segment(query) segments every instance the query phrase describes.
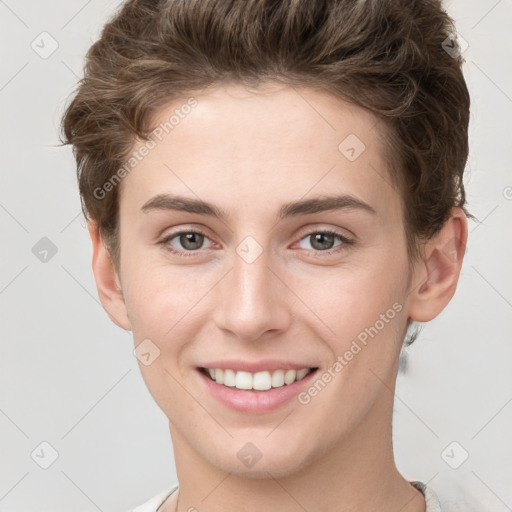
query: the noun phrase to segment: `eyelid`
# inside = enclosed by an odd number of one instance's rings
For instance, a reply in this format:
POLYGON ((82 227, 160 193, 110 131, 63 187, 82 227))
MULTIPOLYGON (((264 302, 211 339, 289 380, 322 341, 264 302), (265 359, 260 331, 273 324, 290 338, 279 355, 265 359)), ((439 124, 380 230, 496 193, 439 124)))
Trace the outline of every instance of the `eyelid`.
MULTIPOLYGON (((172 239, 180 235, 185 234, 193 233, 202 235, 211 242, 214 243, 208 235, 201 229, 193 227, 195 228, 182 228, 170 233, 164 235, 162 239, 157 243, 166 247, 172 239)), ((175 250, 167 249, 171 252, 177 253, 179 254, 184 253, 192 255, 199 253, 202 249, 198 249, 193 251, 175 250)))
POLYGON ((297 236, 299 239, 303 239, 306 236, 310 235, 314 233, 323 232, 329 232, 348 240, 355 242, 357 238, 356 235, 349 230, 345 228, 337 227, 333 227, 320 224, 315 224, 313 225, 309 225, 304 228, 300 230, 297 236))

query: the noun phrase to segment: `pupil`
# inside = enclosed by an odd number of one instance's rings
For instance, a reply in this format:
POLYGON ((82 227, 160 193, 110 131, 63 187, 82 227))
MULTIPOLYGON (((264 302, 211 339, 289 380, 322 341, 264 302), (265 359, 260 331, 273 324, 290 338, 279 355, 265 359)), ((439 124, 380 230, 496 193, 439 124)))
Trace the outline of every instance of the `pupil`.
POLYGON ((314 235, 313 234, 313 239, 314 243, 312 244, 314 248, 316 244, 319 240, 320 244, 320 247, 315 247, 318 249, 328 249, 332 247, 332 239, 333 235, 328 234, 324 233, 318 233, 314 235), (326 239, 329 241, 325 242, 325 240, 326 239), (327 246, 324 245, 326 244, 327 246))
POLYGON ((197 249, 201 246, 202 242, 202 235, 198 233, 188 233, 180 236, 180 242, 184 248, 191 250, 197 249), (199 241, 194 242, 194 237, 199 237, 199 241), (192 246, 189 245, 191 242, 192 246))

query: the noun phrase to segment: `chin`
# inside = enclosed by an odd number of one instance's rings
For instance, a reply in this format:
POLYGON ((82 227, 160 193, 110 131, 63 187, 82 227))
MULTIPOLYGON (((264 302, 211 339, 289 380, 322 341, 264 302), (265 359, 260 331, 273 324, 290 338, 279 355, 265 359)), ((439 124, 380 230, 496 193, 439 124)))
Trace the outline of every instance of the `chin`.
MULTIPOLYGON (((239 448, 238 443, 227 452, 217 453, 210 453, 205 456, 209 463, 224 472, 244 478, 258 479, 283 478, 296 474, 308 465, 314 457, 306 453, 304 446, 296 447, 292 444, 273 446, 267 440, 267 447, 256 448, 257 443, 245 443, 239 448)), ((226 444, 218 449, 226 451, 226 444)))

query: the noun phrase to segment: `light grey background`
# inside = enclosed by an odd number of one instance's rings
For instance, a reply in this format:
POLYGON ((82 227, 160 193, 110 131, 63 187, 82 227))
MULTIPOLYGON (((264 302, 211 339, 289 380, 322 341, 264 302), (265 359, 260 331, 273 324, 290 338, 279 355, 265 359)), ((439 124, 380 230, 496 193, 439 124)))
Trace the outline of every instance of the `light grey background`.
MULTIPOLYGON (((57 128, 68 97, 81 74, 84 54, 120 1, 78 0, 64 2, 0 0, 1 66, 0 82, 2 186, 0 190, 1 262, 0 278, 1 338, 0 375, 0 511, 125 511, 177 481, 167 420, 147 391, 134 356, 131 335, 112 324, 98 301, 91 266, 91 245, 81 215, 71 148, 58 148, 57 128), (58 250, 43 263, 31 250, 45 236, 58 250), (59 46, 47 59, 39 54, 50 51, 52 40, 40 33, 47 31, 59 46), (47 470, 40 466, 50 462, 53 449, 59 456, 47 470)), ((512 251, 512 182, 511 165, 512 79, 511 1, 455 0, 444 4, 456 21, 459 34, 467 41, 465 73, 472 98, 472 110, 467 184, 469 207, 481 222, 470 224, 470 237, 459 286, 452 302, 437 319, 426 325, 408 354, 408 372, 399 376, 394 421, 394 445, 398 467, 406 478, 427 481, 447 504, 463 498, 472 506, 454 506, 453 510, 506 511, 512 508, 512 343, 512 281, 510 259, 512 251), (454 470, 464 457, 467 451, 469 458, 454 470)))

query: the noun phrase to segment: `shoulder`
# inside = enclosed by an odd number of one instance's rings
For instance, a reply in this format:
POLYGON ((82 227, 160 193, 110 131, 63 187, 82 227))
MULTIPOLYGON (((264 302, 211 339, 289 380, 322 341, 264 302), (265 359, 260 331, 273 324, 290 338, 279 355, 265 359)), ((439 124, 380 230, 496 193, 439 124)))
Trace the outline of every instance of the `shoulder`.
POLYGON ((428 486, 422 482, 416 481, 409 482, 424 495, 426 504, 426 508, 425 512, 441 512, 441 506, 438 498, 433 489, 428 486))
POLYGON ((164 501, 178 488, 178 484, 176 484, 161 491, 145 502, 126 512, 156 512, 157 510, 164 501))

